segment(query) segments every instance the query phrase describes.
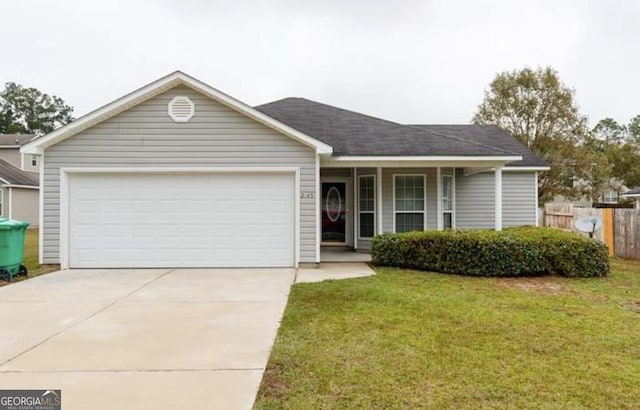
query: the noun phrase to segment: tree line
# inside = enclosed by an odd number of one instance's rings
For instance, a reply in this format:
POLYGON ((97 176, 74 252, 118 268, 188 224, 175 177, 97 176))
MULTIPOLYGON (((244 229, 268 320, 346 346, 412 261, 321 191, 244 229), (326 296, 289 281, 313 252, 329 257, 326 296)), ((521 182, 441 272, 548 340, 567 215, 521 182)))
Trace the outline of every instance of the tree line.
POLYGON ((610 118, 604 118, 591 128, 585 115, 581 114, 575 100, 575 91, 563 83, 554 69, 547 67, 535 69, 527 68, 499 73, 489 85, 482 102, 472 119, 475 124, 496 124, 509 131, 512 135, 549 163, 550 171, 539 173, 539 196, 541 201, 547 201, 558 195, 571 198, 587 197, 594 202, 598 201, 603 189, 614 181, 627 187, 640 186, 640 114, 621 124, 610 118))

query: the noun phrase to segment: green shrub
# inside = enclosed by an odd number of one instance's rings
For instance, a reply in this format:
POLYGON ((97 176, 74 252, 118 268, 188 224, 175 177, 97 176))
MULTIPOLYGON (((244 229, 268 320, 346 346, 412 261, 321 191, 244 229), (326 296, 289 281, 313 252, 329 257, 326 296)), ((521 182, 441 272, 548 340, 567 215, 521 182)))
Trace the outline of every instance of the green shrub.
POLYGON ((520 227, 498 232, 486 230, 466 231, 430 231, 380 235, 374 239, 372 249, 372 260, 374 264, 379 265, 473 276, 531 276, 553 274, 571 277, 584 277, 605 276, 609 271, 609 261, 607 248, 604 244, 581 235, 550 228, 520 227))

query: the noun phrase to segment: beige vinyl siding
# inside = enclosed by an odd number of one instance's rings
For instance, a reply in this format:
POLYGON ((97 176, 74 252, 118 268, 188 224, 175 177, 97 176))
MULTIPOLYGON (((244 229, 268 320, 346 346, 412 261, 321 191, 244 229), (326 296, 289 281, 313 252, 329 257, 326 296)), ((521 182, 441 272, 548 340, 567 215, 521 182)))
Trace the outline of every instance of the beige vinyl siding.
POLYGON ((517 172, 509 171, 503 173, 503 227, 530 225, 535 225, 536 221, 536 176, 534 172, 517 172))
MULTIPOLYGON (((60 183, 60 168, 65 167, 290 167, 300 168, 300 191, 315 192, 316 175, 314 150, 236 112, 185 86, 178 86, 150 99, 47 149, 44 161, 44 198, 43 255, 44 263, 59 263, 60 183), (175 123, 167 114, 168 102, 177 95, 187 95, 195 103, 195 114, 191 121, 184 123, 175 123)), ((316 199, 303 197, 300 201, 300 262, 316 262, 316 199)))
POLYGON ((494 203, 495 199, 494 192, 494 174, 491 172, 480 173, 467 176, 464 176, 462 169, 456 169, 455 189, 456 193, 456 229, 469 229, 494 228, 495 212, 494 203))
POLYGON ((393 212, 393 202, 394 198, 393 187, 393 174, 426 174, 426 229, 437 229, 437 172, 436 168, 384 168, 382 171, 382 195, 383 227, 383 232, 393 232, 394 228, 393 223, 394 219, 393 212))
MULTIPOLYGON (((17 220, 28 222, 30 223, 30 228, 37 228, 39 223, 39 189, 15 188, 10 188, 11 192, 11 218, 17 220)), ((10 189, 5 189, 6 193, 10 189)), ((7 201, 10 199, 7 195, 7 201)))

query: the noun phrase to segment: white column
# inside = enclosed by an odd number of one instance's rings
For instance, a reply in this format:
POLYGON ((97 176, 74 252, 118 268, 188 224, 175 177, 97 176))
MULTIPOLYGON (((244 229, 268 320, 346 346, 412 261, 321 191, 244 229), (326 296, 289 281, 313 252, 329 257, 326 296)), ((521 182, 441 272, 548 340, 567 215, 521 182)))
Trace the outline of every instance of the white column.
POLYGON ((352 168, 353 194, 353 205, 352 209, 353 221, 353 246, 356 251, 358 247, 359 225, 359 179, 357 173, 357 168, 352 168))
POLYGON ((495 222, 495 231, 502 231, 502 172, 502 167, 496 167, 495 170, 495 222))
POLYGON ((443 226, 442 203, 442 176, 441 167, 437 167, 436 178, 437 196, 436 194, 437 200, 437 204, 436 208, 437 216, 437 230, 443 230, 443 226))
POLYGON ((382 168, 378 166, 377 170, 376 181, 376 194, 377 196, 376 201, 376 205, 375 209, 377 210, 377 233, 382 235, 383 231, 382 227, 383 223, 383 215, 382 196, 383 198, 382 191, 382 168))
POLYGON ((534 172, 534 185, 535 191, 534 189, 535 195, 535 225, 537 228, 540 224, 539 217, 539 210, 538 189, 538 172, 534 172))

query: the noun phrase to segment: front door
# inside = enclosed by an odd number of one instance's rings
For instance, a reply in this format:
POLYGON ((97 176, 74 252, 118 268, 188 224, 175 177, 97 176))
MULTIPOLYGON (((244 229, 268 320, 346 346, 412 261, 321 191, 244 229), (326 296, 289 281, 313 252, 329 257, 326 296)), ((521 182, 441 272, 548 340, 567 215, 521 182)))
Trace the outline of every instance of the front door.
POLYGON ((346 182, 322 182, 322 198, 321 202, 322 208, 322 242, 328 244, 345 244, 347 241, 346 235, 347 221, 347 186, 346 182))

